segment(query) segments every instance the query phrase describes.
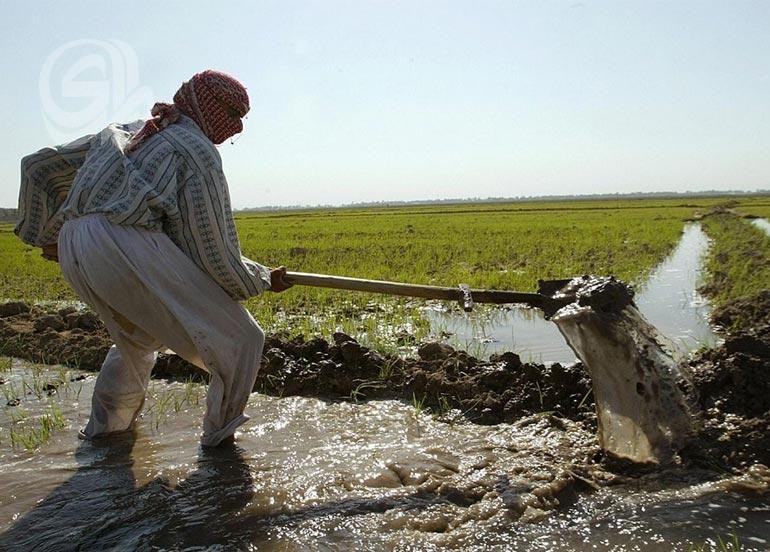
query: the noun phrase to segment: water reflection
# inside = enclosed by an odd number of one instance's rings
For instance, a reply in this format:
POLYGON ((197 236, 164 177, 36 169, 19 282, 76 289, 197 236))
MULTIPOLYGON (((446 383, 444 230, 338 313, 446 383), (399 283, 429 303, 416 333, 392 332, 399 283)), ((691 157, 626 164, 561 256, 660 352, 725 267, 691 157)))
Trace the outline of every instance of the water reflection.
POLYGON ((716 342, 716 337, 708 323, 710 308, 708 302, 698 293, 697 289, 701 281, 703 259, 708 249, 709 240, 699 224, 686 224, 678 246, 670 256, 659 265, 638 291, 636 302, 640 311, 652 324, 674 343, 677 352, 681 355, 703 346, 713 346, 716 342))
POLYGON ((751 220, 752 224, 759 228, 763 230, 770 236, 770 223, 767 219, 761 218, 751 220))
MULTIPOLYGON (((703 258, 708 248, 708 239, 699 224, 685 224, 680 242, 670 256, 661 263, 637 292, 635 300, 641 313, 673 343, 675 356, 680 357, 699 347, 715 344, 716 338, 708 323, 709 305, 697 292, 703 258)), ((544 319, 539 309, 517 308, 509 310, 482 308, 471 314, 443 310, 438 306, 426 308, 426 316, 430 321, 433 334, 437 336, 450 334, 449 342, 474 354, 486 355, 509 350, 519 353, 523 359, 539 362, 572 362, 577 359, 554 325, 544 319)))
POLYGON ((503 309, 477 306, 474 312, 464 313, 443 310, 439 307, 427 308, 425 313, 431 325, 432 333, 437 336, 449 335, 448 341, 454 346, 466 350, 477 357, 485 357, 494 352, 515 351, 523 360, 542 363, 555 362, 567 363, 576 361, 576 356, 566 343, 554 324, 544 319, 541 311, 527 307, 503 309))

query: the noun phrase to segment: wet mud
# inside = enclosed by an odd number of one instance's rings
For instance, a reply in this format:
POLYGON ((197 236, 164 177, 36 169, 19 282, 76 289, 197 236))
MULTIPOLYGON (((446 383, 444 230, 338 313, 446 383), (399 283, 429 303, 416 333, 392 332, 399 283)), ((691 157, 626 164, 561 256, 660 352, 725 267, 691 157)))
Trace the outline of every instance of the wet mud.
MULTIPOLYGON (((273 396, 302 396, 334 401, 360 402, 373 399, 397 399, 407 401, 451 419, 460 417, 476 423, 487 425, 513 421, 530 414, 545 413, 591 424, 596 423, 588 375, 579 363, 569 365, 524 363, 516 353, 508 352, 482 360, 442 343, 431 342, 421 345, 413 358, 383 355, 358 343, 353 337, 337 332, 331 342, 318 338, 308 339, 267 336, 261 368, 253 390, 273 396)), ((92 313, 76 311, 71 308, 50 312, 20 303, 0 304, 0 352, 5 355, 48 364, 59 363, 89 371, 98 371, 111 343, 109 336, 99 320, 92 313)), ((191 378, 206 380, 207 374, 175 354, 160 354, 153 372, 154 377, 181 380, 191 378)))
MULTIPOLYGON (((383 355, 360 344, 352 337, 338 332, 330 342, 320 338, 306 340, 275 335, 268 336, 255 391, 278 397, 300 396, 318 398, 328 402, 363 402, 375 399, 396 399, 433 413, 437 419, 449 422, 460 419, 486 425, 514 422, 532 414, 543 414, 557 423, 573 423, 590 433, 597 430, 596 409, 590 376, 581 363, 549 365, 523 362, 515 353, 509 352, 479 359, 439 342, 424 343, 413 358, 383 355)), ((714 312, 714 321, 725 328, 736 327, 735 320, 741 320, 740 329, 729 330, 722 346, 704 351, 687 362, 693 378, 685 392, 694 407, 695 426, 677 461, 681 464, 740 471, 756 463, 770 464, 770 290, 714 312)), ((71 307, 50 311, 18 302, 0 304, 0 354, 37 362, 62 364, 88 371, 97 371, 112 342, 101 323, 92 313, 71 307)), ((154 377, 180 381, 191 379, 206 380, 206 374, 174 354, 161 354, 153 373, 154 377)), ((596 459, 623 471, 631 467, 599 453, 596 459)), ((607 296, 584 299, 585 303, 607 300, 607 296)), ((597 303, 594 307, 607 309, 607 305, 597 303)))
POLYGON ((692 370, 695 395, 700 411, 697 417, 699 427, 698 440, 694 441, 689 452, 691 458, 698 459, 705 464, 725 466, 745 466, 752 462, 759 462, 770 466, 770 290, 764 290, 757 295, 741 299, 714 311, 712 321, 727 330, 724 343, 721 347, 706 350, 695 356, 689 363, 692 370))

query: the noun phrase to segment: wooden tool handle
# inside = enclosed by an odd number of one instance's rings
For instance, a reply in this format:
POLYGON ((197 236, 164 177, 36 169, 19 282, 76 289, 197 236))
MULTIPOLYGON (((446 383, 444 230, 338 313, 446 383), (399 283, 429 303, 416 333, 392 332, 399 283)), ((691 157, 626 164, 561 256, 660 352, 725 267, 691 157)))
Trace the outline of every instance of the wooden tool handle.
MULTIPOLYGON (((460 288, 413 284, 319 274, 296 272, 287 272, 285 278, 287 282, 296 285, 302 285, 356 291, 379 293, 404 296, 459 301, 464 305, 471 305, 468 301, 467 292, 460 288)), ((549 297, 535 293, 528 293, 511 291, 470 289, 470 295, 473 302, 498 304, 519 303, 541 308, 551 304, 553 300, 549 297)))

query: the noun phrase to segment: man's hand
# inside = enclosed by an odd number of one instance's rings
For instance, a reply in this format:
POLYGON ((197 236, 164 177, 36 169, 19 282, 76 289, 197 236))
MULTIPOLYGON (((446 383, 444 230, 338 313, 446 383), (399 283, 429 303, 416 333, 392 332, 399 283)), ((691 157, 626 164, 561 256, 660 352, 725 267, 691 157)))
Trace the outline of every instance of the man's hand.
POLYGON ((274 292, 281 292, 293 286, 285 280, 286 272, 286 266, 279 266, 281 267, 270 269, 271 283, 271 290, 274 292))
POLYGON ((56 262, 58 262, 58 246, 57 242, 52 244, 49 244, 42 246, 42 253, 41 255, 44 259, 56 262))

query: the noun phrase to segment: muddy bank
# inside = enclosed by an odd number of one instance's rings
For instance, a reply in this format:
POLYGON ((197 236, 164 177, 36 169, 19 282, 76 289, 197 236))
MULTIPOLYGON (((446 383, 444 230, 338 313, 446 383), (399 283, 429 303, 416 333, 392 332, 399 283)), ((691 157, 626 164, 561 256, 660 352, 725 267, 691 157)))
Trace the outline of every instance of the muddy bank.
MULTIPOLYGON (((554 420, 569 419, 592 431, 597 428, 590 378, 580 363, 570 365, 525 363, 511 351, 483 361, 438 342, 421 345, 417 357, 404 359, 380 354, 359 344, 350 336, 336 333, 331 343, 319 338, 308 340, 269 336, 255 390, 269 395, 317 397, 325 400, 358 402, 373 399, 399 399, 434 412, 438 418, 450 421, 461 417, 481 425, 515 421, 527 415, 542 413, 554 420)), ((683 455, 684 462, 706 467, 744 468, 758 462, 770 465, 770 301, 770 291, 717 311, 714 319, 726 328, 737 326, 731 322, 740 317, 743 322, 728 334, 723 346, 705 351, 688 362, 693 373, 692 398, 699 408, 697 433, 683 455)), ((97 372, 110 345, 109 337, 94 314, 72 308, 49 312, 19 302, 0 305, 0 353, 38 362, 62 363, 97 372)), ((153 373, 155 377, 175 379, 205 378, 205 374, 175 355, 161 355, 153 373)))
MULTIPOLYGON (((304 396, 329 400, 362 401, 372 399, 402 399, 431 410, 448 419, 460 416, 477 423, 490 424, 513 421, 527 414, 546 413, 592 424, 595 418, 589 380, 580 364, 571 365, 523 363, 517 354, 508 352, 483 361, 441 343, 427 343, 418 348, 418 357, 405 359, 384 355, 361 345, 352 337, 338 332, 331 343, 319 338, 308 340, 268 336, 264 350, 262 366, 255 385, 255 391, 275 396, 304 396)), ((49 312, 20 303, 0 304, 0 350, 3 354, 37 362, 66 364, 97 372, 111 344, 109 337, 99 320, 91 312, 78 312, 71 308, 49 312)), ((205 379, 205 373, 175 355, 161 354, 153 372, 154 377, 182 379, 193 377, 205 379)))
POLYGON ((755 460, 770 466, 770 290, 764 290, 755 296, 742 298, 713 311, 712 322, 728 330, 722 347, 705 350, 690 361, 698 405, 701 411, 699 417, 700 426, 699 438, 690 452, 693 458, 712 465, 741 466, 755 460))

